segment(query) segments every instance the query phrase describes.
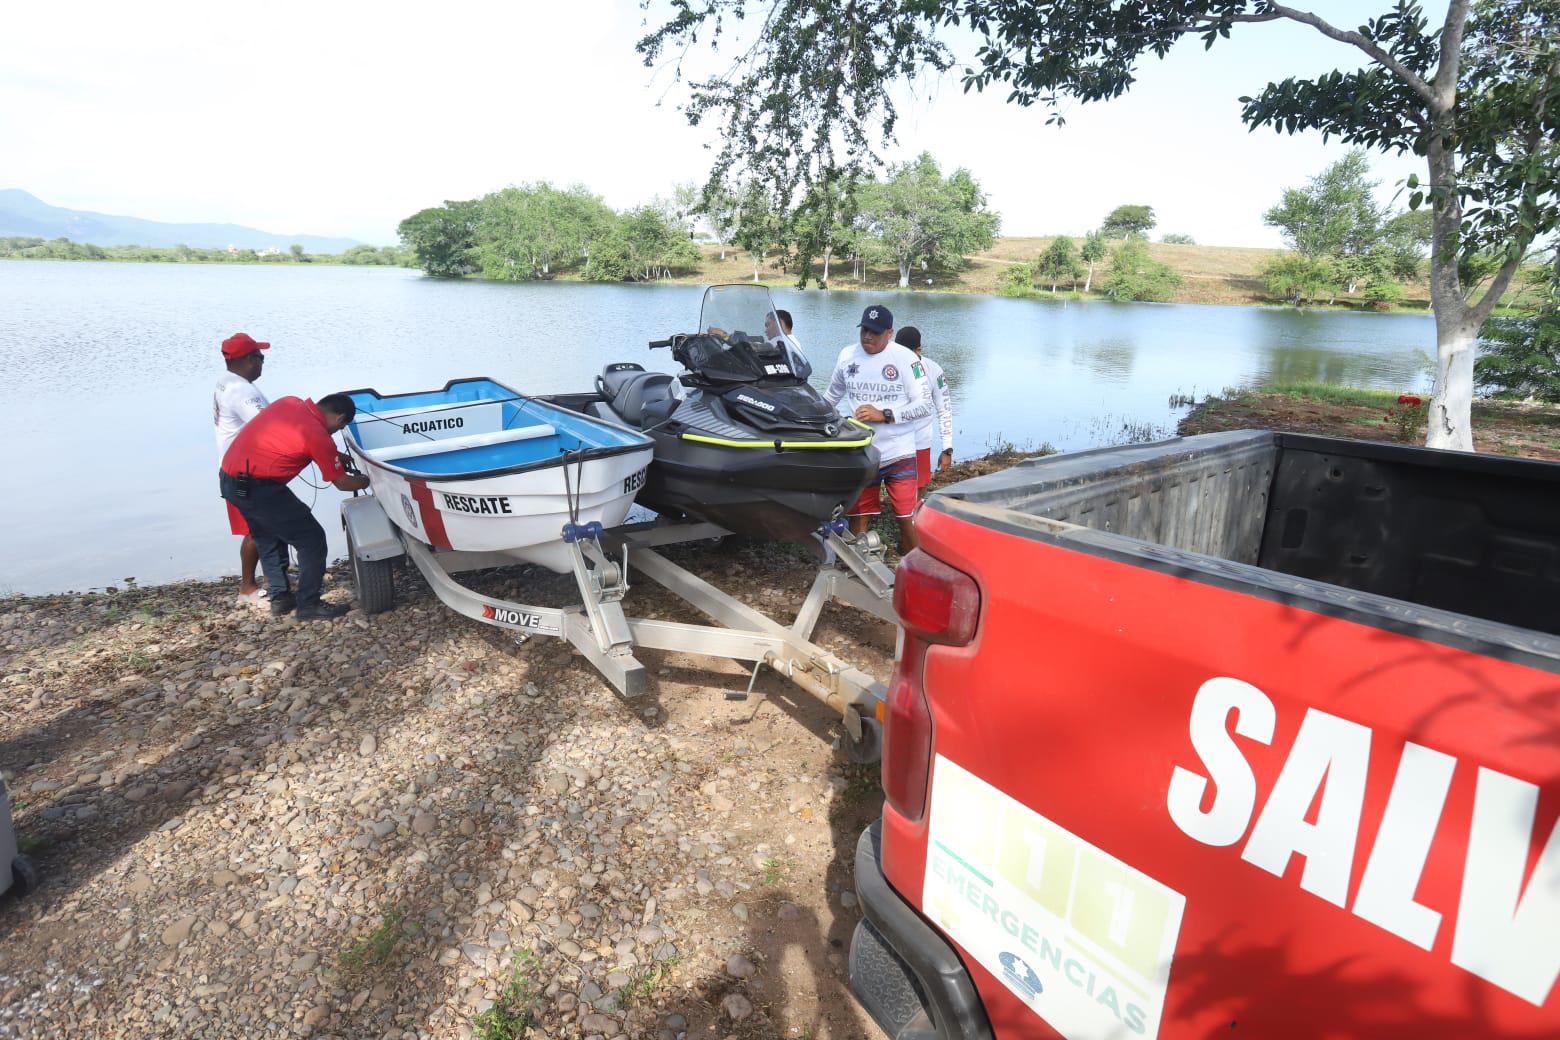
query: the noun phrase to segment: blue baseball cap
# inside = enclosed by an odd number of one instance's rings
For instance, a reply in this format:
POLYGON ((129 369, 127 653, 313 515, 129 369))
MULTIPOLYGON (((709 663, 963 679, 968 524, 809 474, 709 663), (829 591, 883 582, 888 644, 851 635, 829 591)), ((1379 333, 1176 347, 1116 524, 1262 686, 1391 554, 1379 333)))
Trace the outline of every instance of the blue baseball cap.
POLYGON ((893 328, 893 317, 891 312, 887 307, 876 305, 865 309, 858 327, 867 329, 873 332, 883 332, 893 328))

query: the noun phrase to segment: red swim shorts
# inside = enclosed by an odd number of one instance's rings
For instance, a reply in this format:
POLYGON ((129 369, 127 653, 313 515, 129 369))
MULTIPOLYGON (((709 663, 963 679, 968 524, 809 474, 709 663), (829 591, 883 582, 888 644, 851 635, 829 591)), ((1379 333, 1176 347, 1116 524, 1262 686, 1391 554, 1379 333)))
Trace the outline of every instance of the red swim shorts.
POLYGON ((231 502, 225 502, 232 534, 246 536, 250 533, 246 520, 231 502))
POLYGON ((891 506, 897 518, 908 519, 914 512, 918 503, 917 488, 917 463, 915 455, 880 465, 877 475, 862 492, 859 498, 848 511, 849 516, 875 515, 881 512, 879 485, 886 485, 891 506))
POLYGON ((916 454, 917 468, 917 488, 925 488, 929 484, 932 474, 930 447, 918 449, 916 454))

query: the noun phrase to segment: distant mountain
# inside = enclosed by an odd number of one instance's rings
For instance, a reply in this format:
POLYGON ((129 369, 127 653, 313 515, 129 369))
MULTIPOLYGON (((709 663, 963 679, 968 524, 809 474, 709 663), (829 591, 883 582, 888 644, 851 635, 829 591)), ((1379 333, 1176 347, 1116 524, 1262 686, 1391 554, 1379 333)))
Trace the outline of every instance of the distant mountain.
POLYGON ((55 207, 20 189, 0 189, 0 237, 29 236, 49 239, 60 238, 102 246, 129 245, 168 247, 182 244, 198 248, 224 248, 231 244, 244 249, 276 248, 284 250, 296 242, 308 253, 338 253, 359 243, 354 239, 316 236, 275 234, 234 224, 171 223, 55 207))

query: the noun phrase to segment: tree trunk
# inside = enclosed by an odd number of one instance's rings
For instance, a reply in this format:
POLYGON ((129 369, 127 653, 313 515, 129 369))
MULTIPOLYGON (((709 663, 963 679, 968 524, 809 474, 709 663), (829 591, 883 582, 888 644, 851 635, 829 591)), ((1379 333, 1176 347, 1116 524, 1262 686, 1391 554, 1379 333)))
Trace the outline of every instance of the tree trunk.
POLYGON ((720 259, 723 263, 726 259, 726 248, 723 242, 720 245, 720 259))
POLYGON ((1051 291, 1053 295, 1056 293, 1057 289, 1058 282, 1053 281, 1051 285, 1051 291))
POLYGON ((823 262, 822 276, 820 280, 820 288, 827 288, 832 251, 832 247, 826 246, 824 251, 823 262))
POLYGON ((907 289, 909 285, 909 280, 910 266, 908 260, 901 260, 898 265, 899 273, 899 289, 907 289))
POLYGON ((1083 291, 1086 295, 1090 291, 1090 287, 1092 283, 1092 277, 1094 269, 1094 262, 1090 261, 1088 264, 1088 271, 1085 284, 1083 291))
POLYGON ((754 252, 753 257, 753 282, 757 283, 759 279, 760 268, 762 260, 762 254, 754 252))
POLYGON ((542 274, 545 276, 550 274, 550 259, 544 259, 542 263, 542 274))
POLYGON ((1437 348, 1435 377, 1426 436, 1426 447, 1472 452, 1471 411, 1474 343, 1479 327, 1463 295, 1456 256, 1451 245, 1460 228, 1461 212, 1456 190, 1455 160, 1439 134, 1432 134, 1428 158, 1430 185, 1445 194, 1432 196, 1432 232, 1430 290, 1436 325, 1437 348))

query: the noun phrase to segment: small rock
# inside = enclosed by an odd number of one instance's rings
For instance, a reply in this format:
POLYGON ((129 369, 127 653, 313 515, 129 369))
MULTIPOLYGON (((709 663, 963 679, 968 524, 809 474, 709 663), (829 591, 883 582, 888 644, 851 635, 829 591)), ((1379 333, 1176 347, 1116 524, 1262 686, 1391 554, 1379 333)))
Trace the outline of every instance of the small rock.
POLYGON ((141 895, 151 890, 153 886, 153 881, 149 876, 143 873, 137 873, 131 877, 126 886, 127 891, 133 895, 141 895))
POLYGON ((182 944, 189 936, 196 921, 195 917, 191 915, 179 919, 165 929, 161 935, 161 940, 165 945, 174 946, 182 944))
POLYGON ((581 1028, 588 1034, 597 1033, 607 1035, 616 1034, 618 1024, 616 1020, 607 1015, 599 1013, 591 1013, 582 1017, 580 1023, 581 1028))
POLYGON ((298 957, 294 962, 291 971, 299 973, 305 973, 313 971, 319 960, 319 954, 311 952, 298 957))
POLYGON ((461 835, 469 837, 475 835, 477 829, 474 821, 469 818, 461 819, 459 828, 461 835))
POLYGON ((225 888, 237 883, 238 879, 238 875, 230 870, 224 869, 216 872, 212 878, 212 884, 219 888, 225 888))
POLYGON ((794 920, 799 919, 802 915, 802 908, 793 902, 785 901, 780 904, 778 911, 778 915, 781 919, 788 920, 794 920))
POLYGON ((743 1021, 752 1014, 753 1007, 749 999, 742 994, 733 992, 729 994, 722 1000, 721 1005, 723 1011, 727 1017, 734 1021, 743 1021))
POLYGON ((435 828, 437 821, 435 816, 426 812, 419 812, 412 818, 411 829, 415 835, 427 835, 435 828))
POLYGON ((363 737, 360 743, 359 750, 360 755, 365 757, 373 755, 377 749, 377 738, 372 734, 368 734, 363 737))
POLYGON ((324 1003, 313 1007, 303 1016, 303 1025, 311 1029, 319 1025, 329 1014, 329 1008, 324 1003))
POLYGON ((752 962, 740 954, 734 954, 726 961, 726 970, 728 974, 736 978, 743 979, 751 977, 756 973, 756 969, 752 962))

